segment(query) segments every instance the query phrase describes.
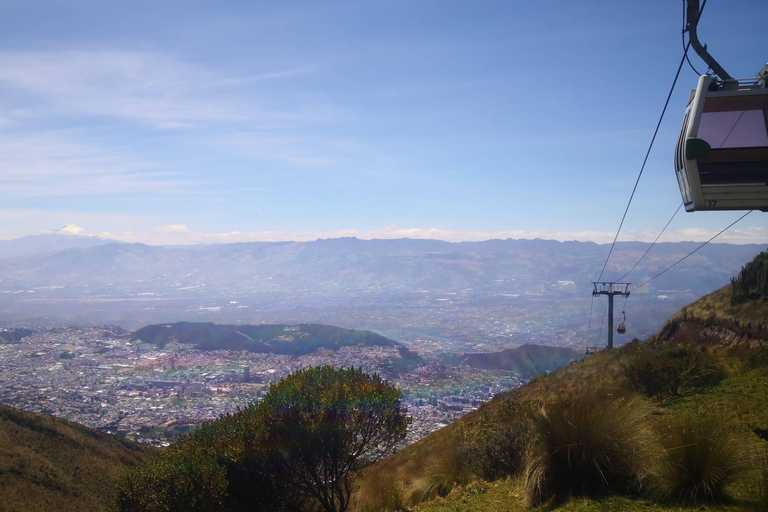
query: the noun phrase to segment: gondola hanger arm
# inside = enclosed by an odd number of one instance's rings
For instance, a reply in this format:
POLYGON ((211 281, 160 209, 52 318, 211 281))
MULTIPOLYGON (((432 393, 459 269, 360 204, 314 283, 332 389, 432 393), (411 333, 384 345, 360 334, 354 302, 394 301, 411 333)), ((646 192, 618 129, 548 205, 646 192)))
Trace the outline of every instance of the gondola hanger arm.
POLYGON ((686 0, 687 6, 686 30, 689 34, 690 44, 699 56, 712 70, 721 80, 731 80, 732 78, 718 63, 709 53, 706 46, 701 44, 698 38, 697 32, 697 28, 700 16, 699 0, 686 0))

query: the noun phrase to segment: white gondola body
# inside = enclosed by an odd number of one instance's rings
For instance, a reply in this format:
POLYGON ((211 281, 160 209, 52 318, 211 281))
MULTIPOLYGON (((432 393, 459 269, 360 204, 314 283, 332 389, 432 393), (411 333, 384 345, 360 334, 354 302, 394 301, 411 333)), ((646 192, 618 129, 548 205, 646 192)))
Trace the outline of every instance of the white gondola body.
POLYGON ((768 210, 768 90, 763 83, 740 84, 734 80, 713 88, 713 77, 705 75, 699 78, 698 87, 691 95, 676 148, 675 161, 676 174, 686 211, 719 210, 768 210))

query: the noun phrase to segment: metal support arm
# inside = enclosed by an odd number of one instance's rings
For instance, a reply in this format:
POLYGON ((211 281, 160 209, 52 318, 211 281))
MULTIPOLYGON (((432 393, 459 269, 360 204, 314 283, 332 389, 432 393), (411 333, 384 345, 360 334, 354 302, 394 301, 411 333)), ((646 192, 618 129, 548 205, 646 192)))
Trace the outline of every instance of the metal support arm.
POLYGON ((729 80, 733 78, 717 63, 717 61, 708 53, 706 45, 702 45, 698 38, 697 31, 697 27, 700 15, 699 0, 687 0, 687 12, 686 29, 689 33, 690 44, 699 56, 713 71, 721 80, 729 80))

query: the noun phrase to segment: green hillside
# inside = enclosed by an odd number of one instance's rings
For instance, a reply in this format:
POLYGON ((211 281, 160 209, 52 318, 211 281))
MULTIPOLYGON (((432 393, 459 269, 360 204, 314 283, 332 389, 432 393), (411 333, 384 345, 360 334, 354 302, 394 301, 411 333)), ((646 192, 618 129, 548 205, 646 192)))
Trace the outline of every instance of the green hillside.
MULTIPOLYGON (((730 285, 686 307, 666 323, 658 335, 644 341, 636 340, 616 349, 602 351, 545 376, 537 377, 518 391, 500 395, 475 412, 365 470, 358 480, 353 509, 368 512, 387 510, 451 511, 586 510, 768 510, 768 351, 768 302, 758 299, 732 306, 730 285), (503 431, 514 431, 524 413, 531 414, 539 423, 530 428, 540 433, 521 452, 543 445, 548 435, 572 420, 580 402, 589 404, 592 424, 582 434, 588 442, 599 444, 591 434, 602 429, 620 434, 611 442, 620 445, 623 436, 636 443, 633 458, 648 460, 641 487, 633 490, 628 482, 612 488, 600 480, 611 481, 611 471, 619 472, 621 457, 615 457, 602 476, 562 491, 560 499, 543 499, 542 507, 529 507, 530 487, 536 463, 522 461, 514 474, 482 478, 482 465, 477 462, 491 452, 497 465, 508 462, 515 443, 503 431), (716 489, 710 498, 701 493, 694 500, 675 477, 686 470, 692 473, 717 465, 712 460, 730 468, 722 492, 716 489), (721 451, 697 460, 697 447, 721 451), (542 411, 547 411, 546 420, 553 422, 541 436, 542 411), (491 441, 478 450, 479 431, 491 441), (563 424, 558 427, 556 412, 566 410, 563 424), (601 416, 600 408, 610 412, 601 416)), ((549 466, 556 467, 556 458, 566 451, 581 450, 582 438, 549 455, 549 466)), ((561 481, 574 477, 561 474, 561 481)), ((579 470, 588 475, 589 466, 579 470)), ((520 436, 531 434, 523 429, 520 436)))
POLYGON ((454 365, 465 365, 475 368, 513 371, 525 376, 532 376, 542 373, 552 371, 584 357, 583 351, 575 350, 570 348, 527 344, 519 347, 491 353, 470 353, 461 355, 443 354, 439 356, 444 363, 454 365))
POLYGON ((148 325, 131 333, 131 340, 139 339, 162 347, 170 341, 193 345, 200 350, 242 350, 289 355, 304 355, 314 352, 320 348, 334 350, 344 346, 377 346, 396 347, 401 345, 395 341, 370 331, 346 329, 322 324, 301 324, 293 326, 277 324, 249 325, 224 325, 205 322, 179 322, 171 324, 148 325))
POLYGON ((0 404, 0 511, 107 511, 115 496, 115 486, 118 478, 134 465, 155 455, 159 450, 140 446, 56 417, 33 414, 0 404))

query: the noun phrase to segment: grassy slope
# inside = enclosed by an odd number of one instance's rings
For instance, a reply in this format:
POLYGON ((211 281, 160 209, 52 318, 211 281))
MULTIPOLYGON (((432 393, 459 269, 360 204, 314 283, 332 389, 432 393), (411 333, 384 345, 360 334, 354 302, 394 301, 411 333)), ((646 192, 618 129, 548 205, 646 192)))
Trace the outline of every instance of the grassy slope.
POLYGON ((92 511, 107 510, 114 498, 114 490, 117 479, 132 466, 154 455, 159 451, 132 443, 120 441, 116 438, 52 416, 39 415, 0 405, 0 511, 92 511))
MULTIPOLYGON (((730 287, 726 287, 684 308, 662 329, 661 334, 642 343, 631 343, 612 351, 603 351, 561 369, 526 386, 525 391, 544 401, 566 392, 593 392, 597 389, 609 391, 622 387, 624 371, 628 363, 650 343, 689 342, 718 356, 730 375, 721 384, 703 393, 677 398, 658 405, 652 416, 660 429, 671 420, 691 412, 703 417, 710 415, 728 418, 740 438, 757 452, 764 450, 768 444, 755 434, 755 430, 768 430, 768 369, 742 370, 740 347, 768 342, 768 303, 754 302, 734 307, 730 306, 730 287)), ((355 503, 358 510, 364 510, 364 504, 383 489, 384 483, 393 479, 407 486, 423 473, 426 461, 435 460, 457 443, 457 432, 477 421, 478 413, 474 413, 367 469, 359 480, 355 503)), ((417 509, 432 512, 455 511, 486 512, 526 510, 522 490, 522 480, 518 478, 495 482, 470 484, 467 488, 458 488, 448 497, 421 504, 417 509)), ((542 510, 575 510, 579 511, 618 510, 654 510, 661 511, 684 510, 677 506, 617 496, 598 501, 580 498, 554 508, 546 507, 542 510)), ((686 510, 743 510, 749 506, 749 500, 756 492, 758 474, 757 469, 729 488, 733 503, 686 510)), ((495 407, 494 400, 483 407, 495 407)))

